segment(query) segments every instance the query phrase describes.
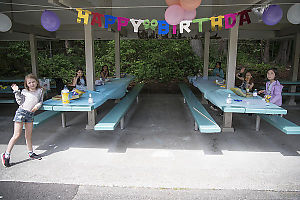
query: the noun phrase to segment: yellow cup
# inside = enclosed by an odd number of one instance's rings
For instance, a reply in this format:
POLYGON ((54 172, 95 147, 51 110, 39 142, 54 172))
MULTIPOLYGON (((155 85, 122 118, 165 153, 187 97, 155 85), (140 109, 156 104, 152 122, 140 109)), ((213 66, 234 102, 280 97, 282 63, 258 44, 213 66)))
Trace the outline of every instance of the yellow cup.
POLYGON ((69 104, 70 102, 69 97, 69 93, 62 93, 62 103, 65 104, 69 104))

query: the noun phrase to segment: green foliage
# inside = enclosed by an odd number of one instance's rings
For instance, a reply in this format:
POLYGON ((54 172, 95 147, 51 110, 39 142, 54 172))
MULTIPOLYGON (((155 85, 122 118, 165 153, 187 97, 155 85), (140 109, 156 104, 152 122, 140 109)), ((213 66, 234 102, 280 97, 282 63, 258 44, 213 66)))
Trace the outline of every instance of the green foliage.
MULTIPOLYGON (((156 39, 140 40, 121 40, 120 45, 121 67, 121 72, 135 75, 139 81, 151 81, 160 82, 179 81, 190 75, 194 75, 203 70, 203 59, 201 59, 193 53, 189 40, 174 40, 170 39, 160 40, 156 39)), ((85 69, 85 49, 84 41, 68 41, 68 49, 65 45, 65 41, 38 41, 38 71, 40 77, 61 78, 66 82, 70 82, 75 75, 75 72, 78 67, 85 69)), ((12 77, 23 76, 31 71, 30 50, 28 41, 20 42, 0 42, 1 49, 0 53, 1 65, 0 77, 12 77)), ((241 40, 238 45, 237 66, 245 66, 257 76, 265 77, 266 71, 275 65, 261 63, 260 59, 261 51, 261 41, 247 41, 241 40)), ((114 41, 101 41, 99 40, 94 42, 95 67, 96 77, 98 77, 103 66, 108 64, 111 76, 115 73, 115 46, 114 41)), ((227 56, 219 52, 219 40, 212 40, 210 47, 209 69, 213 69, 216 62, 220 61, 225 72, 227 56)), ((275 43, 275 49, 279 45, 275 43)), ((276 66, 278 69, 282 66, 276 66)))

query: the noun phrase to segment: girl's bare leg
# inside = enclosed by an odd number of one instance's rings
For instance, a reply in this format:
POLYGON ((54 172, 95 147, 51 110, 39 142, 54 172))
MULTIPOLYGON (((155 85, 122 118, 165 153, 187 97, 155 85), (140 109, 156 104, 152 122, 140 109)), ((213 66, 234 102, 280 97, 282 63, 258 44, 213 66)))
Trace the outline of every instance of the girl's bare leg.
POLYGON ((32 152, 33 151, 32 142, 32 136, 33 122, 29 122, 31 123, 25 123, 25 136, 27 147, 29 152, 32 152))
POLYGON ((15 122, 14 125, 14 133, 8 144, 6 152, 8 153, 12 153, 11 152, 13 148, 13 147, 18 139, 21 135, 23 126, 23 122, 15 122))

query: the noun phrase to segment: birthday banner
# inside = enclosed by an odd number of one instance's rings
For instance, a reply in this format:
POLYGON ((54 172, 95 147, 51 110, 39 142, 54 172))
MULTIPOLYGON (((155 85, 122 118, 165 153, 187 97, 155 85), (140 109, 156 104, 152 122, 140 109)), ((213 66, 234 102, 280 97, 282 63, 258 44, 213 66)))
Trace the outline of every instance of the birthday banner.
MULTIPOLYGON (((142 23, 146 30, 151 28, 154 32, 158 27, 158 34, 168 34, 170 30, 170 26, 172 26, 172 34, 176 34, 177 30, 177 25, 169 25, 164 19, 159 21, 155 19, 150 20, 148 19, 144 20, 138 19, 140 20, 126 18, 122 17, 115 17, 111 15, 105 15, 98 13, 92 12, 78 8, 76 8, 78 14, 77 19, 77 23, 81 23, 83 21, 84 24, 88 24, 89 16, 92 15, 92 19, 91 24, 92 25, 98 24, 99 27, 103 27, 101 19, 102 17, 104 20, 104 28, 108 28, 108 24, 112 25, 117 22, 117 30, 121 32, 121 28, 127 26, 129 22, 132 24, 134 32, 138 32, 139 28, 142 23)), ((250 25, 251 21, 248 13, 252 10, 244 10, 237 13, 232 13, 215 17, 195 19, 193 20, 185 20, 180 22, 179 27, 179 32, 182 33, 185 31, 190 34, 191 30, 190 28, 191 23, 198 23, 198 32, 202 32, 202 23, 206 21, 211 21, 211 30, 215 31, 217 25, 218 30, 222 30, 223 26, 223 18, 225 22, 225 29, 233 28, 236 23, 236 17, 239 16, 240 18, 239 25, 242 26, 246 22, 250 25)))

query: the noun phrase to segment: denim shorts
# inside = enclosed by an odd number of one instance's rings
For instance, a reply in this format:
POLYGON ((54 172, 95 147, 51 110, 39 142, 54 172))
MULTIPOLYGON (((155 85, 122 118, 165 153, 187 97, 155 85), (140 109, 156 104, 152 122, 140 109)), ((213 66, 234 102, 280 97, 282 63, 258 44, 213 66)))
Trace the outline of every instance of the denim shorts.
POLYGON ((16 122, 33 122, 33 119, 34 113, 23 109, 22 108, 18 108, 18 109, 15 114, 13 121, 16 122))

